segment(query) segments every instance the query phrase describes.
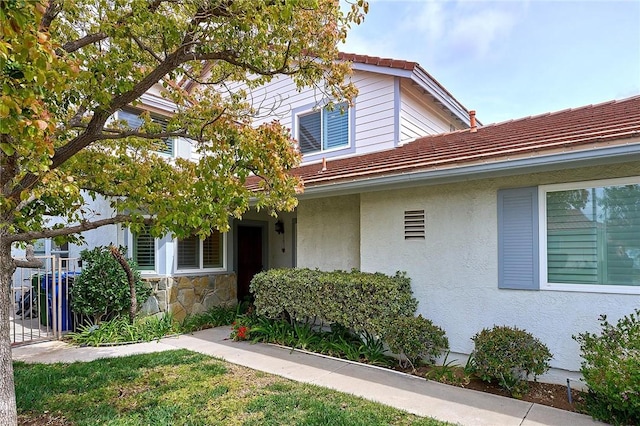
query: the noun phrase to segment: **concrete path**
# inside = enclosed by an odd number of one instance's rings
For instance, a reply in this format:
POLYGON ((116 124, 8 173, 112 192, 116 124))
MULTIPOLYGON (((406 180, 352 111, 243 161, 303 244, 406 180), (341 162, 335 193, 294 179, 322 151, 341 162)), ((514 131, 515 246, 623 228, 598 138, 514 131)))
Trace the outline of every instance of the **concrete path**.
POLYGON ((157 342, 97 348, 89 347, 77 348, 58 341, 41 343, 13 348, 13 359, 27 362, 42 363, 88 361, 101 358, 153 352, 182 348, 220 358, 232 363, 281 376, 296 381, 313 384, 345 392, 388 405, 419 415, 464 425, 502 425, 525 426, 548 425, 602 425, 587 416, 536 404, 442 384, 386 369, 289 349, 265 344, 251 344, 247 342, 234 342, 228 339, 230 327, 220 327, 177 337, 165 338, 157 342))

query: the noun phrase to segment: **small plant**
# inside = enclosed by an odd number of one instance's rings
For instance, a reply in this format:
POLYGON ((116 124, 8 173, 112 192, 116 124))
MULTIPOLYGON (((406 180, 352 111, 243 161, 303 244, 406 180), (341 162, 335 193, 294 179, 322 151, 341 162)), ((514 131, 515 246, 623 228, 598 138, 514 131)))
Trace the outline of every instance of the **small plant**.
POLYGON ((359 348, 361 355, 366 363, 374 365, 385 366, 390 366, 392 358, 386 354, 386 351, 383 340, 366 332, 362 337, 362 343, 359 348))
POLYGON ((172 314, 165 314, 158 317, 154 316, 137 318, 132 325, 126 316, 117 317, 109 321, 104 321, 99 324, 87 324, 79 326, 78 331, 68 334, 67 338, 77 345, 98 346, 112 344, 138 342, 155 340, 174 333, 178 331, 178 325, 174 320, 172 314))
POLYGON ((385 336, 385 339, 391 351, 401 356, 399 360, 401 366, 405 368, 409 365, 415 371, 415 366, 420 360, 425 359, 431 363, 445 350, 449 348, 448 340, 443 329, 433 324, 430 320, 426 319, 420 315, 417 317, 400 317, 393 322, 389 330, 385 336))
POLYGON ((491 329, 484 329, 472 338, 475 345, 472 355, 473 371, 483 380, 489 382, 496 379, 500 386, 509 391, 513 397, 520 398, 528 389, 527 378, 532 375, 536 378, 550 369, 549 360, 553 357, 547 347, 529 333, 516 327, 500 326, 495 326, 491 329))
POLYGON ((230 337, 235 341, 240 341, 249 340, 252 329, 252 322, 249 318, 245 317, 238 317, 232 324, 232 331, 230 337))
POLYGON ((183 321, 180 328, 182 332, 189 333, 209 328, 223 326, 232 324, 240 314, 243 309, 241 305, 236 305, 234 306, 216 306, 203 313, 199 314, 189 315, 183 321))
POLYGON ((432 366, 425 378, 432 380, 453 385, 466 384, 470 383, 470 374, 463 368, 453 360, 448 360, 450 353, 448 350, 443 360, 442 365, 436 365, 432 366))
POLYGON ((581 372, 589 388, 585 401, 585 408, 594 418, 615 424, 640 424, 640 308, 633 313, 620 319, 615 326, 609 323, 604 315, 599 318, 602 330, 600 334, 584 333, 572 337, 579 343, 583 360, 581 367, 581 372))

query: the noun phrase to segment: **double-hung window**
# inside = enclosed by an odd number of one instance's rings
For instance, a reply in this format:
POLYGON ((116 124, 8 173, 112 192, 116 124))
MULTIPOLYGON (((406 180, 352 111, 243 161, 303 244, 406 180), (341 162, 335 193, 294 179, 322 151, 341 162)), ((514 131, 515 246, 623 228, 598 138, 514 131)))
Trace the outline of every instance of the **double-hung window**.
POLYGON ((350 143, 349 138, 349 112, 347 103, 341 103, 333 106, 332 110, 326 107, 321 109, 297 114, 296 119, 296 137, 299 144, 302 154, 315 153, 348 147, 350 143))
MULTIPOLYGON (((117 114, 117 119, 125 121, 130 128, 135 130, 141 127, 144 121, 140 117, 141 112, 127 109, 125 110, 119 110, 117 114)), ((174 152, 174 145, 175 143, 174 138, 162 138, 162 146, 159 147, 157 151, 166 155, 173 156, 174 152)), ((165 130, 167 123, 166 119, 158 115, 152 115, 152 121, 161 125, 163 130, 165 130)))
POLYGON ((224 235, 215 229, 207 238, 203 239, 197 236, 193 236, 177 240, 177 270, 222 270, 224 267, 224 235))
POLYGON ((544 274, 548 286, 561 285, 598 286, 640 286, 640 179, 618 179, 614 180, 574 184, 541 187, 542 214, 541 226, 542 232, 542 243, 541 270, 544 274))
POLYGON ((133 234, 133 245, 132 256, 138 267, 142 271, 155 271, 156 250, 155 239, 149 232, 150 226, 146 226, 139 232, 133 234))

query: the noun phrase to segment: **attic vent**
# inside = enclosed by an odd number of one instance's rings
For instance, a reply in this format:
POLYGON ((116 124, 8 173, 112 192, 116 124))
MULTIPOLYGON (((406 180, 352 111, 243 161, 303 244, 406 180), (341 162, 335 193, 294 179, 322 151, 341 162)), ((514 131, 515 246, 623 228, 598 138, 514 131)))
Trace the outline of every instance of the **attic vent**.
POLYGON ((404 212, 404 234, 405 240, 418 239, 425 239, 425 214, 424 210, 410 210, 404 212))

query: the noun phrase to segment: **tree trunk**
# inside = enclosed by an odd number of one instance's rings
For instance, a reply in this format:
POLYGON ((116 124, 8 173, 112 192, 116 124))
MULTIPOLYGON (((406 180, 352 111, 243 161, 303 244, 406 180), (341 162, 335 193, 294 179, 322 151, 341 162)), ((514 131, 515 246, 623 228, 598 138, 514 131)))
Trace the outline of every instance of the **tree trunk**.
POLYGON ((11 294, 11 287, 12 277, 15 267, 11 255, 11 244, 4 239, 0 231, 0 424, 12 426, 17 424, 17 413, 11 348, 10 325, 10 316, 12 307, 11 294))
POLYGON ((126 273, 130 291, 130 300, 129 319, 131 324, 133 324, 137 310, 137 303, 134 274, 125 258, 115 246, 109 246, 111 253, 114 257, 122 267, 126 273))

